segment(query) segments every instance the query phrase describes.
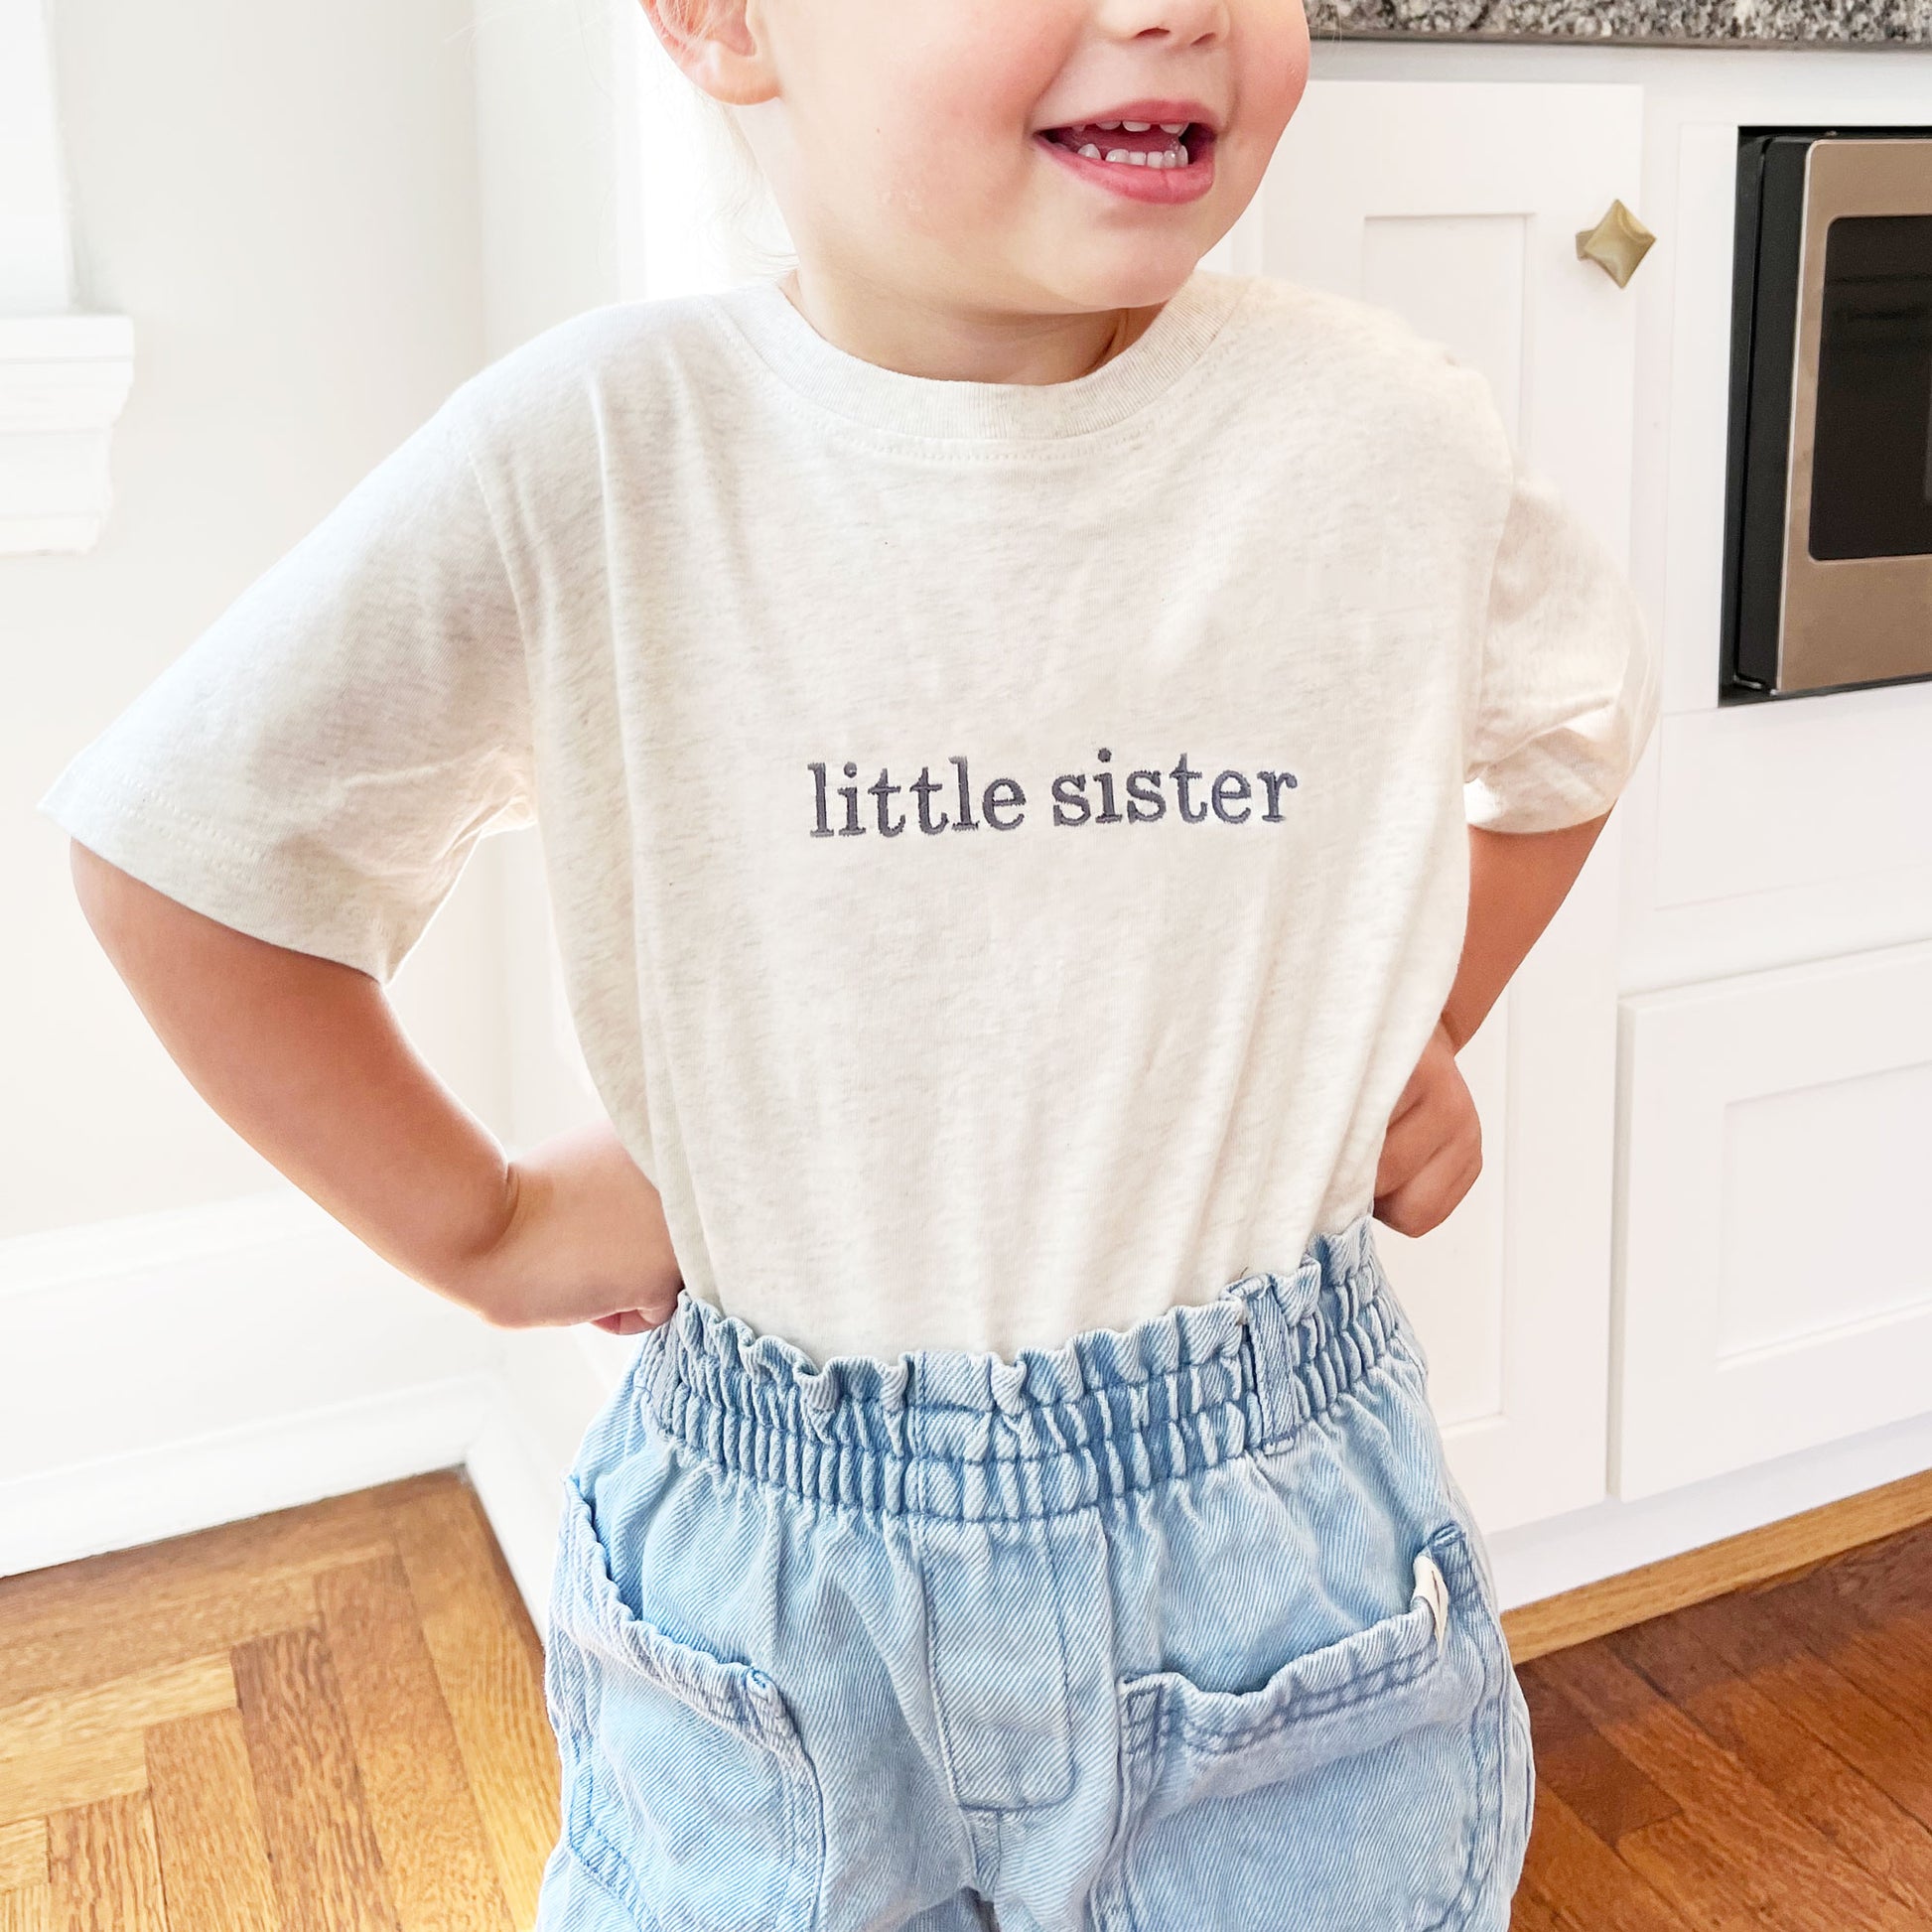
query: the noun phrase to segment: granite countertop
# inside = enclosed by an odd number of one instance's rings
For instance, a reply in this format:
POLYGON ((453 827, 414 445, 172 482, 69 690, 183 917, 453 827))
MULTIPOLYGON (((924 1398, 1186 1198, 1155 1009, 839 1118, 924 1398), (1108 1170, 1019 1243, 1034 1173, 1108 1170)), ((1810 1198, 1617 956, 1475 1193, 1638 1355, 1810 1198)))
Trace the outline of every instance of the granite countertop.
POLYGON ((1462 41, 1600 42, 1655 45, 1932 47, 1932 0, 1305 0, 1311 34, 1315 41, 1355 38, 1448 39, 1462 41))

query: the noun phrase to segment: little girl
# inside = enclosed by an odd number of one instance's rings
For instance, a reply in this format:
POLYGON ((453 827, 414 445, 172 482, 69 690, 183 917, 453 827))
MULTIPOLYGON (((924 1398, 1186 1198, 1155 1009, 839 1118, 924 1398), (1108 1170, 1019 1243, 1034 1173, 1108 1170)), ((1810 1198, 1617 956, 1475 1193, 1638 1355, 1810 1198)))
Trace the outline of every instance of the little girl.
POLYGON ((1250 201, 1307 77, 1308 36, 1295 0, 644 0, 684 71, 737 117, 787 217, 797 268, 712 298, 603 306, 548 331, 469 380, 68 766, 41 804, 71 832, 84 908, 162 1038, 217 1111, 397 1267, 502 1327, 586 1322, 642 1339, 567 1474, 545 1683, 565 1780, 538 1920, 546 1932, 1371 1931, 1505 1927, 1531 1816, 1530 1740, 1475 1525, 1445 1464, 1419 1348, 1378 1259, 1370 1219, 1419 1235, 1448 1215, 1479 1170, 1479 1130, 1454 1059, 1566 894, 1653 726, 1657 670, 1629 591, 1601 547, 1515 458, 1480 376, 1373 306, 1195 267, 1250 201), (484 832, 539 823, 574 1021, 611 1121, 510 1158, 413 1056, 382 992, 484 832))

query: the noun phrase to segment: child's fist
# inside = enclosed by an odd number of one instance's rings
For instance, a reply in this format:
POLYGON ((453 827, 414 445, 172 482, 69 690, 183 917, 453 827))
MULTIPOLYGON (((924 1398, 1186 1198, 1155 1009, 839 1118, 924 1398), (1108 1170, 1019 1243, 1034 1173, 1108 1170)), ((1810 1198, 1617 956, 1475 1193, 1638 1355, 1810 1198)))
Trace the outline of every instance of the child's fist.
POLYGON ((1440 1020, 1390 1118, 1377 1169, 1373 1209, 1376 1217, 1401 1234, 1418 1237, 1443 1221, 1472 1186, 1481 1170, 1481 1132, 1475 1106, 1457 1065, 1454 1048, 1444 1023, 1440 1020))
POLYGON ((515 1194, 510 1220, 492 1249, 467 1272, 462 1297, 498 1327, 522 1327, 586 1322, 621 1336, 659 1325, 674 1311, 681 1281, 657 1191, 630 1159, 608 1122, 552 1137, 511 1164, 515 1194))

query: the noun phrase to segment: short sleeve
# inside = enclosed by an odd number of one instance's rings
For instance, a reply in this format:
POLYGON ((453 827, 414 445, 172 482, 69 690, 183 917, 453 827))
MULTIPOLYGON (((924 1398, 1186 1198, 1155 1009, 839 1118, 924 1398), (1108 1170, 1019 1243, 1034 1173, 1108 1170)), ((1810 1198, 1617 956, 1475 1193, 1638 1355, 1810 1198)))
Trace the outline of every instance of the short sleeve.
POLYGON ((349 964, 387 983, 453 887, 480 836, 535 820, 528 691, 517 607, 462 423, 462 388, 238 598, 64 768, 37 806, 88 848, 176 900, 259 939, 349 964))
POLYGON ((1537 832, 1584 822, 1608 810, 1630 778, 1655 724, 1660 703, 1657 653, 1628 581, 1606 548, 1543 478, 1525 469, 1519 458, 1492 571, 1472 713, 1465 734, 1465 810, 1470 825, 1500 832, 1537 832))

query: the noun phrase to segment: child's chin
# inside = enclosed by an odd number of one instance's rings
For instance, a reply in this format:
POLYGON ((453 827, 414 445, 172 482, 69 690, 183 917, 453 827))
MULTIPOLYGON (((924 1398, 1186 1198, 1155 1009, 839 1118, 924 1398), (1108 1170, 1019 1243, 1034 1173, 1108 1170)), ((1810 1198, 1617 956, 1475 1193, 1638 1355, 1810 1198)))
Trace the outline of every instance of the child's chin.
POLYGON ((1114 262, 1094 261, 1071 268, 1063 265, 1055 280, 1064 295, 1077 307, 1088 310, 1150 307, 1166 303, 1186 281, 1198 262, 1198 252, 1192 246, 1171 245, 1153 249, 1141 249, 1114 262))

